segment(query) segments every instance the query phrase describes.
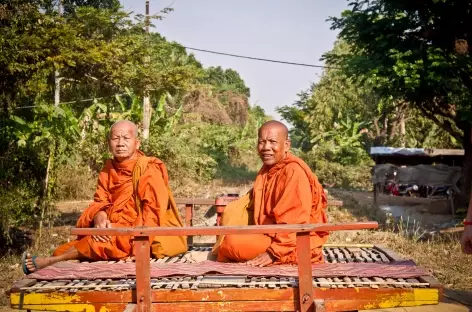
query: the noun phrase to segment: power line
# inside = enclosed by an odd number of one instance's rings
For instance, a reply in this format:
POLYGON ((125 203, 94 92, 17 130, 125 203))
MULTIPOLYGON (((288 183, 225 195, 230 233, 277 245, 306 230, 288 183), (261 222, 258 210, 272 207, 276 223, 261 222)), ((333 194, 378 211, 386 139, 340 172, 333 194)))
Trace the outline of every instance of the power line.
MULTIPOLYGON (((122 94, 117 94, 109 96, 95 98, 78 100, 66 102, 62 102, 58 104, 60 105, 71 104, 82 102, 87 102, 97 100, 119 96, 127 95, 127 93, 120 93, 122 94)), ((31 106, 25 106, 17 107, 14 109, 22 109, 38 107, 40 105, 33 105, 31 106)))
POLYGON ((334 69, 341 69, 337 67, 326 66, 322 65, 318 65, 299 63, 284 61, 274 60, 262 58, 246 56, 220 52, 202 49, 183 46, 185 48, 189 50, 199 51, 202 52, 227 56, 242 58, 261 61, 276 63, 286 64, 291 65, 309 67, 321 68, 334 69))

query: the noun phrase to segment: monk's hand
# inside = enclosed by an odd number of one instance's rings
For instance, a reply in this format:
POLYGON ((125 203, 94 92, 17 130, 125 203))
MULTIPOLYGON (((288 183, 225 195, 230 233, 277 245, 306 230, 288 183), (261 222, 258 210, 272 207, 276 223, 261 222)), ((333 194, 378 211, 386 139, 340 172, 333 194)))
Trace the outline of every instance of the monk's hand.
POLYGON ((264 267, 273 263, 274 263, 275 259, 272 255, 267 252, 264 252, 255 258, 246 262, 247 265, 259 267, 264 267))
MULTIPOLYGON (((109 221, 106 214, 104 211, 100 211, 95 215, 94 220, 94 227, 97 228, 112 228, 111 224, 110 219, 109 221)), ((99 242, 107 242, 111 240, 111 236, 105 236, 96 235, 92 236, 92 239, 99 242)))
POLYGON ((463 234, 461 239, 461 243, 462 251, 466 254, 472 254, 472 226, 465 226, 463 234))

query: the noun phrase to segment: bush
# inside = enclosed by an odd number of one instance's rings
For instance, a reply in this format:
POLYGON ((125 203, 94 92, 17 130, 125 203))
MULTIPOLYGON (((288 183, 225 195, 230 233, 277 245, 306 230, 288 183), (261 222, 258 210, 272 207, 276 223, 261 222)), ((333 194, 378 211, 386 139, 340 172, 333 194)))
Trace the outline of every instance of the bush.
POLYGON ((12 236, 16 232, 13 230, 20 226, 33 226, 39 217, 40 212, 37 206, 37 194, 33 191, 29 185, 18 185, 16 188, 7 190, 0 188, 0 202, 2 203, 0 206, 0 250, 6 250, 12 248, 15 243, 12 236))
POLYGON ((308 165, 312 168, 320 181, 324 186, 344 188, 347 189, 353 189, 370 190, 372 185, 371 180, 371 163, 366 159, 362 164, 356 165, 344 165, 330 160, 330 158, 325 155, 311 151, 307 153, 300 153, 300 157, 306 161, 308 165))
POLYGON ((166 164, 171 178, 176 179, 185 178, 198 181, 205 181, 211 179, 216 171, 217 161, 209 155, 203 152, 205 144, 201 136, 201 126, 187 125, 182 125, 173 133, 164 133, 160 134, 152 128, 151 135, 147 144, 143 148, 148 155, 154 156, 160 159, 166 164))
POLYGON ((151 129, 152 134, 148 143, 144 148, 147 154, 160 158, 166 165, 173 180, 185 178, 199 182, 204 182, 216 177, 220 178, 241 179, 252 179, 258 163, 255 151, 255 132, 249 131, 245 128, 229 125, 225 126, 199 122, 178 125, 172 133, 163 133, 159 135, 157 130, 151 129))
POLYGON ((316 163, 315 172, 322 183, 331 187, 338 187, 348 189, 370 190, 372 185, 371 180, 371 167, 367 166, 347 166, 337 163, 329 162, 322 160, 318 160, 316 163))

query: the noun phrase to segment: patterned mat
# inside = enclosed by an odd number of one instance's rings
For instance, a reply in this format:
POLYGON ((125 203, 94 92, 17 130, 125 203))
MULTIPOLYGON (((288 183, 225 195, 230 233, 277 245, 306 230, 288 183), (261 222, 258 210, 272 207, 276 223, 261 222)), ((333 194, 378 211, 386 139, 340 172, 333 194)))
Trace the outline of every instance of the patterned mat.
MULTIPOLYGON (((260 268, 238 263, 222 263, 211 261, 204 261, 197 263, 151 263, 151 278, 156 278, 174 276, 202 276, 208 274, 236 275, 243 276, 288 277, 298 277, 298 266, 284 265, 277 265, 260 268)), ((388 264, 372 263, 326 263, 313 265, 312 273, 314 278, 327 277, 343 277, 347 276, 393 278, 413 278, 432 274, 417 266, 411 261, 399 261, 388 264)), ((96 279, 117 279, 135 277, 135 263, 130 262, 106 263, 91 263, 61 262, 28 275, 28 278, 40 280, 85 279, 91 280, 96 279)))

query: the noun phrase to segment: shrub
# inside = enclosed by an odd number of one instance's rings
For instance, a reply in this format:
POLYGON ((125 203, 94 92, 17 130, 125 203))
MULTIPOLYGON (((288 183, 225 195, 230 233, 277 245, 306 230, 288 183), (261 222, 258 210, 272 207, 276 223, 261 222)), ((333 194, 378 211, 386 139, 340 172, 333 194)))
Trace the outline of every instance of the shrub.
POLYGON ((20 226, 33 226, 39 217, 40 212, 37 206, 37 194, 32 190, 31 185, 21 184, 7 190, 0 188, 0 200, 2 204, 0 206, 0 250, 6 250, 12 248, 16 242, 13 239, 14 229, 20 226))
POLYGON ((183 177, 193 180, 204 181, 211 179, 216 171, 217 162, 210 155, 203 153, 204 143, 200 135, 200 127, 192 125, 181 125, 174 133, 165 133, 159 134, 155 131, 151 130, 152 135, 150 136, 149 141, 143 148, 148 155, 152 155, 159 158, 166 164, 171 178, 176 179, 183 177))
POLYGON ((354 189, 371 190, 371 166, 370 162, 366 160, 363 164, 355 165, 344 165, 333 161, 324 155, 312 151, 307 153, 299 153, 299 156, 304 159, 307 163, 314 171, 321 183, 326 186, 350 189, 354 189))

